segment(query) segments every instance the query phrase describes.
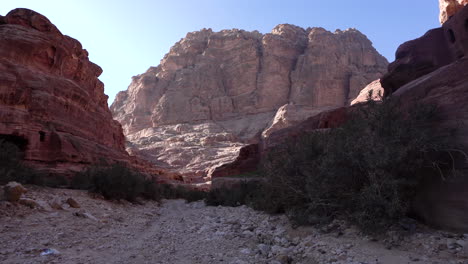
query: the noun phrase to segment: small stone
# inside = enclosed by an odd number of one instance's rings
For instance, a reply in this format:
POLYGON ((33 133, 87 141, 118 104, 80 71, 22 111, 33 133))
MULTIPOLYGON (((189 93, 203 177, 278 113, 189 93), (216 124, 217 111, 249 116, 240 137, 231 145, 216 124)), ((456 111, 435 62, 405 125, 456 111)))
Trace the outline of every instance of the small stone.
POLYGON ((72 198, 68 198, 66 201, 67 204, 71 206, 69 207, 75 208, 79 208, 81 207, 77 201, 72 198))
POLYGON ((264 244, 261 244, 257 245, 257 247, 258 249, 262 255, 268 255, 269 251, 270 253, 271 247, 268 245, 264 244))
POLYGON ((246 248, 244 248, 240 250, 241 253, 246 255, 250 255, 252 253, 250 249, 246 248))
POLYGON ((280 255, 278 256, 277 256, 276 260, 277 260, 282 264, 291 264, 293 260, 290 256, 286 255, 280 255))
POLYGON ((92 219, 93 220, 98 221, 98 219, 91 214, 87 212, 81 211, 79 212, 77 212, 73 213, 73 215, 84 218, 92 219))
POLYGON ((23 194, 27 192, 27 189, 23 187, 20 183, 14 182, 9 182, 8 184, 4 186, 4 192, 5 200, 9 201, 10 202, 18 202, 22 195, 23 194))
POLYGON ((51 201, 49 201, 49 204, 51 208, 58 210, 63 210, 62 204, 60 200, 57 198, 55 198, 51 201))
POLYGON ((32 199, 26 198, 21 198, 18 202, 23 205, 27 206, 31 208, 39 208, 41 207, 39 203, 32 199))

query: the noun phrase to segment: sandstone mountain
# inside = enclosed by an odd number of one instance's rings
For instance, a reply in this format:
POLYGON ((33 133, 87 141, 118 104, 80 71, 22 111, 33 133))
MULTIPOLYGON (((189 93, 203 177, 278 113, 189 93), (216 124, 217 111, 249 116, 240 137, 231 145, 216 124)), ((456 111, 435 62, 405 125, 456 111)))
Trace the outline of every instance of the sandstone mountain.
POLYGON ((130 162, 131 158, 125 150, 125 138, 120 124, 113 119, 107 104, 107 97, 104 93, 104 85, 97 77, 103 72, 100 67, 88 60, 88 53, 77 40, 63 34, 44 16, 28 9, 14 9, 4 17, 0 15, 0 139, 15 143, 23 151, 26 163, 49 173, 68 174, 78 171, 89 165, 115 161, 130 162))
POLYGON ((324 110, 349 105, 363 87, 380 77, 386 70, 387 62, 372 46, 371 42, 361 33, 354 29, 331 32, 321 28, 304 29, 293 25, 283 24, 274 28, 271 33, 265 34, 234 29, 217 32, 207 29, 190 33, 172 47, 159 66, 150 68, 147 72, 134 77, 127 91, 120 92, 111 107, 115 119, 121 122, 128 141, 128 150, 141 156, 153 163, 184 175, 186 181, 199 180, 206 176, 210 177, 217 167, 236 159, 241 148, 247 144, 257 142, 274 131, 297 123, 324 110))

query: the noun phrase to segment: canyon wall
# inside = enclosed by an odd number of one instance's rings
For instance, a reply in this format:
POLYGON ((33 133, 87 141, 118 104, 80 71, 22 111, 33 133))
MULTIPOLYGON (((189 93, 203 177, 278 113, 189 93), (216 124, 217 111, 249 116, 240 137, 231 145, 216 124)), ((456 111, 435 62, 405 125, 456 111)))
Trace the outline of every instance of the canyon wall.
POLYGON ((77 40, 63 34, 44 16, 28 9, 14 9, 4 17, 0 15, 0 139, 14 143, 22 150, 26 163, 49 173, 69 174, 81 170, 84 166, 119 161, 129 162, 129 156, 125 149, 125 138, 120 124, 113 119, 107 104, 108 97, 104 94, 104 85, 98 78, 102 71, 100 67, 89 61, 88 54, 77 40))
POLYGON ((439 176, 426 178, 422 188, 415 202, 415 210, 421 218, 428 223, 440 227, 466 232, 468 228, 468 166, 466 154, 468 150, 468 56, 468 6, 464 6, 439 28, 430 31, 423 37, 403 44, 398 48, 396 61, 390 64, 388 73, 383 77, 382 82, 386 94, 392 94, 399 97, 403 105, 413 105, 419 103, 436 106, 438 121, 431 125, 437 130, 435 136, 445 137, 456 144, 455 148, 449 151, 452 157, 450 164, 459 170, 457 175, 448 174, 439 176))
MULTIPOLYGON (((434 137, 447 138, 456 146, 452 149, 445 149, 440 151, 446 156, 450 156, 448 164, 442 165, 449 168, 438 176, 428 175, 423 180, 413 203, 414 215, 428 224, 441 228, 464 232, 468 231, 468 165, 466 153, 468 153, 468 57, 468 6, 464 6, 439 28, 429 30, 423 37, 401 44, 396 53, 396 60, 389 65, 388 71, 382 79, 380 84, 376 81, 367 86, 356 100, 356 104, 362 102, 366 93, 370 90, 378 91, 382 89, 387 96, 397 97, 404 108, 418 104, 435 106, 437 118, 430 124, 434 130, 434 137), (457 174, 451 174, 451 169, 457 169, 457 174)), ((268 152, 270 148, 278 144, 293 140, 305 133, 325 128, 338 127, 349 119, 350 115, 360 104, 349 107, 344 107, 321 113, 293 126, 276 131, 258 145, 257 157, 244 157, 243 160, 262 159, 268 152)))
POLYGON ((312 28, 304 29, 293 25, 283 24, 275 27, 271 33, 265 34, 234 29, 217 32, 207 29, 191 33, 173 46, 157 67, 151 67, 147 72, 134 77, 127 90, 119 93, 111 107, 114 118, 121 123, 128 141, 128 150, 159 166, 183 174, 186 182, 207 181, 218 168, 237 159, 242 148, 247 144, 257 142, 274 131, 297 123, 322 111, 348 105, 367 84, 379 78, 386 71, 387 61, 372 46, 371 42, 361 33, 354 29, 330 32, 322 28, 312 28))

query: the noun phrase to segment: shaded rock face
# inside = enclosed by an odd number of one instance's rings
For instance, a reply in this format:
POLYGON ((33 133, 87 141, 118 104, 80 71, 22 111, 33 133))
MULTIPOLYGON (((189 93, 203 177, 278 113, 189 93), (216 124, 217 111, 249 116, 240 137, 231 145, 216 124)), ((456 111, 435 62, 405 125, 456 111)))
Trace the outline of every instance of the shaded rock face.
POLYGON ((400 87, 420 77, 430 73, 461 58, 467 54, 468 38, 468 21, 463 19, 468 12, 466 5, 463 9, 459 10, 459 14, 448 21, 440 28, 433 29, 429 31, 422 37, 405 43, 400 46, 396 53, 396 60, 389 65, 387 74, 383 77, 381 82, 387 94, 391 93, 400 87))
POLYGON ((397 52, 406 51, 406 53, 398 57, 389 67, 389 71, 382 82, 385 91, 391 91, 394 96, 398 96, 403 105, 413 105, 417 102, 424 104, 436 106, 440 120, 432 125, 440 132, 435 136, 448 137, 458 144, 459 148, 454 154, 454 165, 463 172, 458 177, 450 177, 444 180, 440 177, 426 179, 415 203, 415 209, 419 216, 428 223, 440 227, 467 232, 468 228, 468 177, 468 167, 463 155, 456 156, 460 153, 468 153, 468 60, 468 6, 465 6, 439 28, 430 31, 422 38, 402 44, 397 52), (427 66, 423 71, 422 62, 427 62, 427 66))
POLYGON ((439 0, 440 15, 439 16, 440 23, 443 24, 466 5, 468 4, 468 0, 439 0))
POLYGON ((196 178, 207 176, 214 168, 235 160, 244 144, 258 142, 264 130, 270 129, 262 135, 266 136, 273 130, 299 122, 320 111, 348 105, 363 87, 383 74, 387 65, 385 58, 378 54, 368 39, 354 28, 344 31, 329 32, 321 28, 304 29, 286 24, 276 26, 269 35, 235 29, 217 32, 207 29, 191 33, 174 45, 158 66, 150 68, 146 73, 134 77, 127 91, 120 92, 111 107, 115 119, 121 122, 129 143, 129 150, 154 163, 196 178))
POLYGON ((104 85, 97 77, 103 72, 100 67, 89 61, 88 54, 77 40, 64 35, 45 17, 31 10, 25 9, 15 9, 0 19, 0 138, 13 142, 23 151, 26 162, 40 168, 44 168, 51 172, 64 173, 68 171, 78 170, 87 164, 113 160, 121 160, 129 158, 124 146, 125 139, 120 124, 113 120, 107 105, 107 97, 104 93, 104 85))

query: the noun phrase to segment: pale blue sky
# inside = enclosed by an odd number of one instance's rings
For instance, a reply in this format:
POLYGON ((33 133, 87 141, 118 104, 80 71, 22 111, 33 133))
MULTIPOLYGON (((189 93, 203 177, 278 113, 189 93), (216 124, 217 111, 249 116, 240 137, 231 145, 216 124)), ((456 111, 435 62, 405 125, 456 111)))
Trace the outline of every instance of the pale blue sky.
POLYGON ((145 72, 150 66, 156 66, 172 45, 190 32, 205 28, 211 28, 216 31, 234 28, 259 31, 263 33, 270 32, 273 27, 282 23, 294 24, 305 28, 319 26, 331 30, 354 27, 366 34, 380 53, 392 62, 397 46, 403 42, 420 36, 430 29, 440 26, 438 22, 438 0, 275 0, 133 0, 129 1, 119 0, 0 0, 0 14, 5 15, 14 8, 21 7, 32 9, 48 17, 63 33, 79 40, 89 52, 91 61, 101 66, 104 71, 100 78, 105 83, 105 91, 109 96, 109 106, 118 91, 127 89, 132 76, 145 72))

